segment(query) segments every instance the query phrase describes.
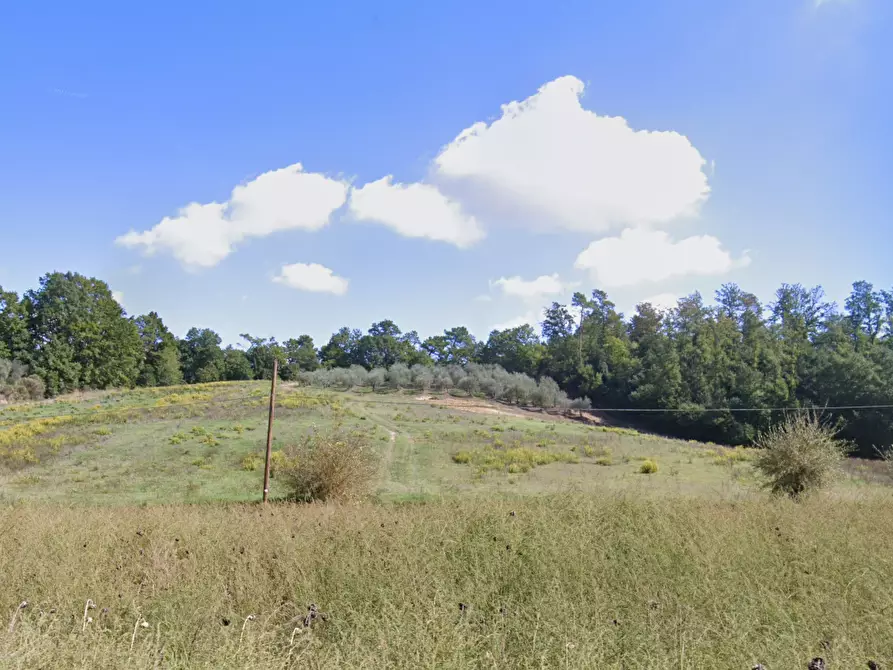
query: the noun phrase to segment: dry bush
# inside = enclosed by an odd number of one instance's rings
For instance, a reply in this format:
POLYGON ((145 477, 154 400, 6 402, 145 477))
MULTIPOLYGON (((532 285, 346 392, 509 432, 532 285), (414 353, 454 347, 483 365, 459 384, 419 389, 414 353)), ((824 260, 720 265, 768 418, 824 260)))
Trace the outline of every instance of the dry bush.
POLYGON ((841 462, 849 451, 848 444, 836 438, 837 429, 822 420, 818 414, 810 411, 790 415, 786 420, 761 433, 755 442, 755 446, 762 449, 755 461, 756 468, 767 478, 767 486, 775 493, 785 494, 796 499, 806 493, 820 489, 830 484, 840 471, 841 462))
POLYGON ((285 483, 294 499, 301 501, 343 500, 358 497, 366 493, 377 473, 376 460, 366 433, 346 430, 337 426, 330 429, 317 429, 308 434, 301 443, 289 446, 282 450, 284 454, 283 462, 277 466, 277 478, 285 483))

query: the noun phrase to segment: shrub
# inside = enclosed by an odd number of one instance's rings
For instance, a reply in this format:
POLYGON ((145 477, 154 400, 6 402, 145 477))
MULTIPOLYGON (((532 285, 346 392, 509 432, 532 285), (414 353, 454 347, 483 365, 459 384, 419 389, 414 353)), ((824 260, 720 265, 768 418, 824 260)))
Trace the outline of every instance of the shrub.
POLYGON ((364 494, 376 473, 375 460, 365 433, 360 431, 347 431, 339 426, 328 430, 315 430, 307 435, 300 444, 287 446, 283 451, 285 462, 277 465, 277 476, 288 487, 293 498, 300 501, 344 500, 364 494))
POLYGON ((467 464, 471 462, 472 456, 470 452, 466 450, 462 450, 453 454, 452 459, 455 463, 462 464, 467 464))
POLYGON ((611 466, 613 463, 611 456, 603 456, 599 457, 595 460, 595 464, 602 466, 611 466))
POLYGON ((638 471, 642 474, 652 474, 658 472, 658 465, 655 461, 650 459, 645 459, 641 464, 638 471))
POLYGON ((263 460, 256 454, 248 454, 242 459, 241 464, 241 468, 246 471, 254 471, 263 464, 263 460))
POLYGON ((4 399, 9 402, 18 402, 43 399, 45 392, 45 386, 43 380, 36 376, 25 376, 28 370, 27 366, 17 361, 0 360, 0 399, 4 399))
POLYGON ((763 450, 755 459, 755 465, 766 479, 766 486, 774 492, 795 498, 828 485, 839 472, 841 463, 849 450, 848 445, 836 438, 837 430, 823 421, 816 413, 804 412, 789 416, 786 420, 763 432, 756 438, 755 445, 763 450))

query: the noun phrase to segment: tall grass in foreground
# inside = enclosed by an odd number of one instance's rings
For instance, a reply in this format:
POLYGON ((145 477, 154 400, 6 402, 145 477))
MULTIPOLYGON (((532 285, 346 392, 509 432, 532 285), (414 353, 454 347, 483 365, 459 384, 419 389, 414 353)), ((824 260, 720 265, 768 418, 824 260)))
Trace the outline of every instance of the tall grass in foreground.
POLYGON ((803 668, 812 656, 825 656, 830 668, 860 668, 871 658, 887 668, 893 661, 893 499, 881 494, 853 502, 814 497, 797 504, 769 496, 734 502, 570 496, 510 500, 494 498, 396 506, 355 505, 191 506, 101 509, 20 505, 0 508, 0 667, 9 668, 65 667, 192 668, 467 668, 471 667, 576 668, 749 668, 760 662, 769 670, 803 668))

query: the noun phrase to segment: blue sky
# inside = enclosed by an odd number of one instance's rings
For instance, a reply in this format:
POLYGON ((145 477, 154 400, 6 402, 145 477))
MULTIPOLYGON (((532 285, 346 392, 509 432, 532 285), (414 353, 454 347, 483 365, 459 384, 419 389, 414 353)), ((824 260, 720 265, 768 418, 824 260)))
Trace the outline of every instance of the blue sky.
POLYGON ((265 3, 21 3, 5 8, 0 33, 0 224, 3 228, 0 285, 22 292, 49 270, 74 270, 107 280, 131 315, 156 309, 179 336, 193 325, 212 327, 231 343, 243 332, 283 339, 309 332, 320 344, 340 325, 363 327, 386 317, 425 336, 462 323, 484 338, 491 327, 536 318, 543 304, 568 300, 572 291, 604 288, 626 313, 640 300, 658 296, 660 301, 733 281, 768 301, 781 281, 820 284, 839 302, 857 278, 892 286, 893 136, 893 7, 885 0, 664 0, 515 2, 265 3))

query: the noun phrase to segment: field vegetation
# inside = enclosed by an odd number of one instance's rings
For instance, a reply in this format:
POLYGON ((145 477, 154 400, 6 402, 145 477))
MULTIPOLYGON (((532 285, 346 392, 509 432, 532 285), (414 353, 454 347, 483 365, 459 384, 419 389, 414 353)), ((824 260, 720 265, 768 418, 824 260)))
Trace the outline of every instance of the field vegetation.
POLYGON ((265 668, 386 667, 751 668, 798 668, 817 656, 842 669, 893 663, 892 611, 893 501, 879 462, 857 461, 825 491, 795 501, 767 492, 754 450, 688 442, 449 393, 336 392, 283 384, 277 401, 271 505, 259 506, 268 386, 243 382, 74 395, 43 403, 7 406, 0 414, 0 436, 29 425, 30 462, 5 461, 0 487, 1 655, 4 667, 265 668), (330 502, 293 504, 301 492, 330 502), (319 481, 340 482, 341 488, 321 492, 319 481))
POLYGON ((822 290, 785 285, 766 307, 734 285, 722 286, 711 306, 695 293, 665 312, 642 304, 628 319, 599 290, 545 310, 540 333, 529 325, 495 332, 479 341, 461 325, 424 339, 386 319, 363 331, 342 327, 319 349, 306 334, 281 342, 244 334, 245 349, 228 346, 209 328, 191 328, 181 340, 153 312, 128 319, 104 282, 73 273, 51 273, 26 295, 0 294, 0 667, 253 668, 509 667, 618 668, 798 668, 819 657, 826 668, 893 667, 893 488, 893 411, 893 294, 858 281, 842 310, 824 301, 822 290), (260 505, 269 385, 276 364, 281 369, 271 464, 271 504, 260 505))

